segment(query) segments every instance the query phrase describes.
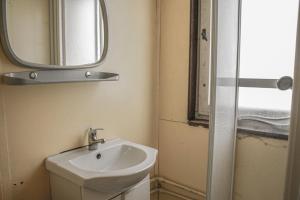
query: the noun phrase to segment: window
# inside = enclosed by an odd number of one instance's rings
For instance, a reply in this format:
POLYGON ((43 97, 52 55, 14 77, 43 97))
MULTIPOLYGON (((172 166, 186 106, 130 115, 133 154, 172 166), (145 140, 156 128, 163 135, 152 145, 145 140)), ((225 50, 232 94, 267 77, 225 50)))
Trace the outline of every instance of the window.
POLYGON ((198 125, 199 123, 204 124, 208 124, 209 106, 209 90, 210 52, 210 32, 211 22, 210 15, 211 3, 209 0, 205 1, 195 0, 191 0, 191 8, 190 41, 190 62, 189 85, 189 92, 188 115, 188 120, 191 125, 198 125))
MULTIPOLYGON (((285 136, 288 134, 290 112, 292 93, 291 89, 281 90, 277 88, 279 79, 287 89, 292 82, 289 77, 293 77, 296 40, 296 34, 298 14, 298 0, 243 0, 241 10, 240 51, 240 77, 239 100, 238 127, 242 130, 263 134, 267 134, 278 137, 278 135, 285 136)), ((197 77, 196 81, 192 81, 190 76, 190 86, 195 83, 196 89, 194 98, 195 102, 191 107, 192 102, 190 98, 189 111, 194 110, 194 113, 189 115, 189 120, 195 122, 207 122, 209 114, 209 78, 210 64, 209 62, 210 42, 209 38, 210 22, 209 14, 210 6, 206 1, 201 1, 201 6, 198 5, 201 15, 198 25, 197 50, 197 67, 190 61, 190 69, 196 68, 197 77), (205 29, 206 39, 202 36, 205 29), (194 114, 194 118, 190 117, 194 114)), ((190 88, 190 93, 194 92, 190 88)))
MULTIPOLYGON (((279 79, 283 76, 293 77, 295 53, 298 11, 298 0, 246 0, 242 2, 241 21, 241 33, 240 56, 240 78, 251 79, 263 79, 267 80, 274 79, 279 79)), ((292 90, 282 90, 271 88, 265 88, 265 84, 261 84, 260 88, 242 87, 239 90, 239 126, 247 129, 280 134, 287 134, 289 125, 289 116, 291 104, 292 90)))

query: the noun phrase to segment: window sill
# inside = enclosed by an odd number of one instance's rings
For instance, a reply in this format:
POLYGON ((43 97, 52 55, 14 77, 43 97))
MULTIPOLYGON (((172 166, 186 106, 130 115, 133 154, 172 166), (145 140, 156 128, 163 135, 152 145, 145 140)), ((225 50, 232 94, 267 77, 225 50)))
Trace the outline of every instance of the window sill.
POLYGON ((190 120, 188 121, 188 125, 192 126, 197 127, 201 126, 205 128, 209 128, 209 120, 200 120, 194 119, 196 120, 190 120))
MULTIPOLYGON (((237 134, 251 135, 255 135, 255 136, 268 138, 284 140, 288 140, 288 138, 289 136, 284 134, 274 133, 260 131, 252 130, 241 128, 237 128, 237 134)), ((197 127, 201 126, 205 128, 209 128, 209 120, 200 120, 194 119, 196 120, 189 120, 188 123, 191 126, 197 127)))
POLYGON ((237 134, 251 135, 255 135, 255 136, 268 138, 284 140, 288 140, 288 135, 275 133, 266 132, 250 130, 241 128, 238 128, 237 130, 237 134))

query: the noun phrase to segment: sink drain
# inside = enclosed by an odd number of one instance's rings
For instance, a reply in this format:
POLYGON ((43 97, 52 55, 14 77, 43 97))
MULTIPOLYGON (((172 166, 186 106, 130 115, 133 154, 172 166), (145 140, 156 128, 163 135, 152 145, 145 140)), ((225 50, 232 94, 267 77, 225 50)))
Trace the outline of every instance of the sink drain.
POLYGON ((99 152, 96 156, 97 159, 100 159, 102 156, 99 152))

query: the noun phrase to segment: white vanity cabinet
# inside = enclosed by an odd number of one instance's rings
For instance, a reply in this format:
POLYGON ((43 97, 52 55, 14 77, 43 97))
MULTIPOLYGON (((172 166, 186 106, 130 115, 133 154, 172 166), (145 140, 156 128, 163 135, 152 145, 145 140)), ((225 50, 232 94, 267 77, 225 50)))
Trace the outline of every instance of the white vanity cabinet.
POLYGON ((138 184, 129 190, 125 192, 117 197, 111 200, 150 200, 150 182, 148 177, 146 178, 138 184))
POLYGON ((52 200, 150 200, 150 182, 149 175, 143 180, 118 196, 113 199, 113 194, 105 194, 79 186, 69 181, 54 174, 50 174, 51 190, 52 200))

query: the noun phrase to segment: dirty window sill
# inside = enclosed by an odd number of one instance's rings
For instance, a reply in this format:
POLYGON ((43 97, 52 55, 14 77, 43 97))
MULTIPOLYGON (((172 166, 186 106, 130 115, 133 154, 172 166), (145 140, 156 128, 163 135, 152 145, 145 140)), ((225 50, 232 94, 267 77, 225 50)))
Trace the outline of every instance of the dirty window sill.
MULTIPOLYGON (((237 128, 237 134, 250 135, 254 135, 260 137, 264 137, 268 138, 284 140, 288 140, 288 135, 284 134, 273 133, 260 131, 252 130, 241 128, 237 128)), ((201 126, 205 128, 209 128, 209 120, 189 120, 188 123, 191 126, 197 127, 201 126)))

